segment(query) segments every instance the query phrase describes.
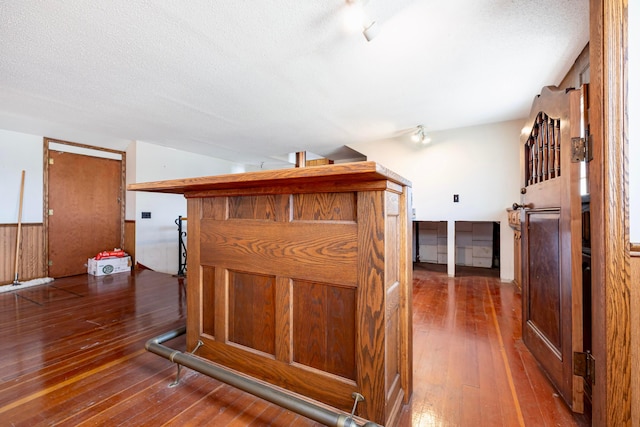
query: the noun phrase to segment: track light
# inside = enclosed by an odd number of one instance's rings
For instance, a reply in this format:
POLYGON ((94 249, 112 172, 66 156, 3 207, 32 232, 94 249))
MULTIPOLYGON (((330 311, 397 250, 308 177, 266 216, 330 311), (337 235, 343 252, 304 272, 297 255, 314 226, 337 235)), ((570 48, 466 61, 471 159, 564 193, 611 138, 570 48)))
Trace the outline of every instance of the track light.
POLYGON ((431 138, 426 135, 424 129, 423 125, 418 125, 416 130, 411 136, 411 140, 416 143, 428 144, 431 140, 431 138))
POLYGON ((366 40, 370 42, 373 38, 377 36, 380 30, 380 25, 375 21, 368 18, 363 8, 362 2, 358 0, 346 0, 346 2, 349 7, 347 10, 345 25, 353 31, 361 30, 366 40))
POLYGON ((369 25, 364 27, 363 31, 363 35, 369 43, 373 38, 377 36, 380 30, 380 25, 375 22, 377 21, 372 21, 369 25))

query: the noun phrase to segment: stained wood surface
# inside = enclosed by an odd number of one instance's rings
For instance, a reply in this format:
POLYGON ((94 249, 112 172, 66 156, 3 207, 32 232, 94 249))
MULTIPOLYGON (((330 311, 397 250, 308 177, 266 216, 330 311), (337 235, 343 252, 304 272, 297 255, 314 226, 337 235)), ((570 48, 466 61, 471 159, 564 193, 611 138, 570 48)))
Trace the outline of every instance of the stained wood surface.
MULTIPOLYGON (((637 247, 635 251, 631 253, 631 282, 637 286, 632 286, 631 291, 631 303, 633 307, 640 307, 640 290, 636 284, 640 284, 640 247, 637 247)), ((631 360, 633 366, 640 366, 640 328, 631 328, 631 335, 633 344, 631 350, 631 360)), ((632 410, 632 425, 640 425, 640 405, 633 405, 632 410)), ((632 394, 640 390, 640 375, 634 375, 632 378, 632 394)), ((637 309, 631 312, 631 322, 636 325, 640 324, 640 313, 637 309)))
POLYGON ((580 254, 582 240, 581 227, 581 201, 579 187, 579 164, 571 161, 571 138, 582 136, 580 122, 582 89, 566 91, 555 87, 545 87, 533 103, 528 122, 532 129, 532 136, 523 135, 521 139, 527 147, 536 149, 528 154, 530 162, 523 172, 523 180, 526 184, 524 195, 524 216, 522 228, 522 261, 523 317, 524 341, 559 389, 559 393, 576 412, 584 411, 583 381, 573 375, 573 351, 582 351, 582 262, 580 254), (545 131, 543 124, 547 119, 552 123, 545 131))
POLYGON ((121 185, 122 161, 49 150, 49 156, 53 162, 48 168, 48 209, 54 213, 48 216, 48 233, 49 275, 54 278, 86 273, 87 259, 102 251, 120 247, 123 239, 122 232, 123 221, 122 215, 122 189, 121 185))
MULTIPOLYGON (((39 223, 23 223, 21 226, 21 246, 18 270, 19 281, 23 281, 46 276, 46 271, 44 259, 44 243, 43 226, 39 223)), ((0 258, 0 284, 13 283, 15 274, 15 249, 17 233, 17 224, 0 224, 0 252, 2 255, 0 258)))
POLYGON ((408 267, 410 189, 408 181, 374 162, 357 163, 215 176, 130 185, 129 190, 183 193, 188 201, 188 238, 187 347, 191 350, 199 344, 197 356, 344 410, 351 410, 353 391, 365 395, 365 402, 357 408, 356 415, 384 424, 394 425, 402 403, 409 401, 412 391, 410 304, 411 271, 408 267))
POLYGON ((228 190, 235 191, 248 188, 263 187, 277 193, 279 185, 283 183, 299 185, 312 185, 330 184, 325 191, 332 187, 339 189, 341 185, 358 183, 391 181, 402 186, 411 186, 410 181, 374 162, 356 162, 305 168, 296 168, 221 175, 132 184, 127 186, 127 190, 162 192, 183 194, 189 192, 202 192, 220 190, 228 190))
POLYGON ((592 279, 595 284, 592 295, 594 311, 593 319, 594 335, 593 349, 595 360, 600 360, 596 375, 596 384, 593 389, 594 425, 631 425, 632 396, 638 396, 638 389, 632 390, 631 335, 631 280, 629 266, 628 194, 626 190, 628 177, 628 160, 624 155, 628 144, 627 79, 627 0, 590 0, 590 42, 590 128, 593 136, 594 160, 590 165, 591 199, 591 221, 595 226, 592 230, 592 279))
MULTIPOLYGON (((55 280, 52 284, 0 295, 0 396, 0 418, 4 424, 18 426, 88 426, 92 425, 183 426, 229 425, 234 426, 320 426, 314 422, 188 369, 183 368, 180 386, 168 388, 175 376, 175 366, 167 360, 143 350, 146 340, 185 323, 185 292, 183 279, 147 270, 137 271, 131 275, 127 273, 98 278, 85 275, 55 280)), ((511 284, 501 283, 498 277, 471 276, 461 268, 456 278, 448 278, 446 272, 428 271, 431 266, 422 264, 414 270, 413 305, 415 384, 412 401, 402 410, 399 427, 436 425, 449 426, 590 426, 588 418, 572 416, 522 343, 520 321, 520 298, 511 284)), ((166 344, 184 351, 185 342, 183 337, 166 344)))
POLYGON ((135 236, 136 222, 133 220, 126 220, 125 222, 124 243, 123 248, 131 257, 132 262, 134 265, 136 261, 135 254, 135 236))

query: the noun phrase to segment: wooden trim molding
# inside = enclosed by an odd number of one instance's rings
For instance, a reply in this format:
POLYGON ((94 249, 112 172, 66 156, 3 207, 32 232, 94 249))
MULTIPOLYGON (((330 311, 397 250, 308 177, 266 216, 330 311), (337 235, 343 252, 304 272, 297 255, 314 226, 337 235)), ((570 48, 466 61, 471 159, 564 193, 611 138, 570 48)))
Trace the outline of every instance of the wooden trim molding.
POLYGON ((135 252, 136 238, 135 240, 136 220, 125 220, 124 224, 125 228, 125 233, 123 249, 131 256, 131 259, 134 264, 136 260, 135 256, 135 252))
MULTIPOLYGON (((637 285, 632 287, 631 302, 632 307, 640 307, 640 291, 637 286, 640 282, 640 247, 636 246, 636 250, 631 253, 631 283, 637 285)), ((631 394, 635 397, 635 401, 632 405, 632 420, 631 425, 636 426, 640 425, 640 404, 637 397, 640 392, 640 374, 636 371, 631 380, 631 394)), ((633 367, 640 366, 640 329, 636 327, 631 330, 632 335, 631 362, 633 367)), ((631 311, 631 324, 636 325, 640 324, 640 311, 636 309, 631 311)))
POLYGON ((596 360, 596 377, 593 393, 593 425, 623 426, 631 424, 631 399, 634 392, 631 388, 631 288, 628 216, 628 180, 626 91, 627 87, 626 65, 627 33, 627 0, 590 0, 590 68, 591 82, 590 125, 594 143, 594 160, 591 169, 591 223, 595 225, 592 230, 592 255, 593 341, 593 353, 596 360))

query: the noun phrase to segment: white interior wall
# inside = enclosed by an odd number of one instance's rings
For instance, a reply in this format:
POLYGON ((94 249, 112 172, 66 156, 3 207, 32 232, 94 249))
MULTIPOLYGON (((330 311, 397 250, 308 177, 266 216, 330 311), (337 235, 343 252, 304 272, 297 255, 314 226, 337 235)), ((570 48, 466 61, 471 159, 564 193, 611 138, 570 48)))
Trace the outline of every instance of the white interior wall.
POLYGON ((629 193, 630 211, 630 242, 640 245, 640 77, 640 4, 636 1, 630 1, 628 5, 628 95, 627 99, 628 105, 629 167, 629 177, 630 189, 629 193))
MULTIPOLYGON (((135 192, 133 196, 128 195, 127 200, 132 197, 136 200, 132 203, 135 207, 134 216, 136 223, 136 261, 154 270, 176 275, 178 268, 177 226, 174 221, 180 216, 186 217, 186 199, 181 195, 140 192, 135 192), (141 212, 151 212, 151 219, 141 219, 141 212)), ((201 155, 176 150, 138 141, 131 155, 135 160, 135 178, 132 182, 144 182, 243 172, 245 167, 239 164, 201 155)))
POLYGON ((376 161, 413 182, 413 207, 415 211, 415 221, 448 221, 448 273, 453 276, 455 269, 455 221, 495 221, 500 223, 501 280, 513 280, 513 230, 509 227, 506 209, 520 200, 520 161, 519 157, 520 135, 524 120, 516 120, 506 122, 431 133, 432 142, 427 145, 416 145, 407 138, 352 145, 351 147, 367 156, 368 160, 376 161), (459 194, 459 203, 453 203, 453 194, 459 194))
POLYGON ((39 136, 9 131, 0 129, 0 199, 3 205, 0 211, 0 223, 7 224, 16 224, 18 220, 20 193, 21 171, 25 169, 25 181, 22 218, 22 223, 41 223, 43 219, 43 137, 39 136))

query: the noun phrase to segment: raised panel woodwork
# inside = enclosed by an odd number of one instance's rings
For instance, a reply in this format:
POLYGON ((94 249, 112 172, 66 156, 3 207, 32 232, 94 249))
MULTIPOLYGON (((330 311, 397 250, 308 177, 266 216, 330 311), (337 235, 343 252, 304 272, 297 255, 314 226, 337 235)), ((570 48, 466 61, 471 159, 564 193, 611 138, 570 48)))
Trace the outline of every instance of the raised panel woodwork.
POLYGON ((386 221, 387 230, 385 255, 386 289, 388 289, 399 281, 400 273, 400 268, 399 264, 400 260, 400 239, 401 237, 399 233, 399 216, 387 216, 386 221))
POLYGON ((225 197, 219 197, 217 198, 209 198, 201 199, 201 210, 202 208, 201 218, 205 219, 224 220, 228 218, 228 202, 227 204, 228 199, 225 197))
POLYGON ((356 195, 352 192, 347 192, 343 193, 328 193, 298 194, 293 196, 294 202, 293 219, 297 221, 319 221, 323 220, 328 221, 355 221, 356 217, 356 195))
POLYGON ((215 325, 216 304, 215 293, 215 268, 204 266, 202 268, 202 332, 216 338, 215 325))
POLYGON ((275 221, 289 221, 290 215, 290 197, 285 195, 256 195, 252 196, 237 196, 228 198, 229 206, 229 219, 249 219, 275 221))
MULTIPOLYGON (((43 225, 39 223, 23 223, 21 226, 21 249, 19 254, 18 273, 19 282, 46 276, 46 270, 44 258, 44 244, 43 225)), ((15 262, 17 230, 17 224, 0 224, 0 252, 2 255, 0 258, 0 284, 5 284, 13 282, 15 277, 15 262)))
POLYGON ((353 286, 356 282, 356 263, 358 251, 356 240, 357 225, 347 223, 336 223, 332 224, 308 222, 283 224, 261 221, 237 220, 221 221, 202 220, 203 231, 199 237, 201 246, 201 262, 207 265, 222 265, 235 270, 250 270, 257 273, 272 274, 310 280, 342 283, 353 286))
POLYGON ((191 351, 201 340, 198 356, 348 412, 353 408, 353 391, 361 393, 366 399, 358 405, 356 415, 392 427, 397 421, 402 403, 409 401, 411 394, 411 288, 409 182, 372 162, 304 169, 267 171, 135 185, 131 189, 174 193, 183 192, 188 201, 187 350, 191 351))
POLYGON ((228 320, 229 324, 229 341, 269 354, 275 355, 275 277, 230 271, 228 288, 229 298, 228 320))
POLYGON ((355 288, 336 286, 327 284, 302 281, 294 281, 293 288, 293 360, 298 363, 337 375, 354 380, 356 376, 355 361, 355 331, 356 295, 355 288))
POLYGON ((559 212, 544 212, 540 213, 528 212, 528 222, 530 237, 528 249, 529 259, 529 293, 527 322, 532 322, 545 338, 546 343, 553 345, 555 352, 560 356, 562 345, 560 306, 561 302, 559 253, 560 243, 559 224, 560 216, 559 212))

